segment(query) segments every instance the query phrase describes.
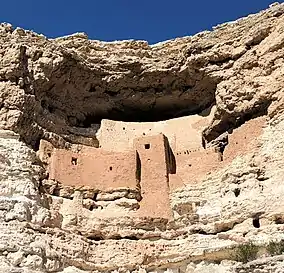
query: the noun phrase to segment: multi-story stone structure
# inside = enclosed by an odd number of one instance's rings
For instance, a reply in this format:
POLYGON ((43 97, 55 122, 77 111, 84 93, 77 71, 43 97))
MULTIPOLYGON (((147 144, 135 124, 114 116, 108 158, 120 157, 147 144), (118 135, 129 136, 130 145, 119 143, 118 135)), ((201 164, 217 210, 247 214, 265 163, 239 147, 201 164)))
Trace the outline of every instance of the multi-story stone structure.
POLYGON ((159 217, 169 219, 173 218, 170 204, 169 193, 175 189, 188 184, 194 184, 208 173, 215 171, 234 159, 236 155, 250 149, 251 142, 260 132, 262 124, 262 119, 253 120, 225 137, 227 142, 225 150, 220 150, 218 146, 202 147, 202 125, 209 123, 209 118, 200 116, 199 118, 195 117, 190 124, 190 118, 183 118, 163 122, 162 126, 154 128, 150 122, 147 129, 146 124, 125 123, 113 121, 103 121, 100 130, 100 136, 101 144, 99 148, 79 144, 75 149, 46 149, 46 142, 42 141, 40 150, 43 155, 47 156, 48 160, 49 179, 58 182, 61 187, 70 187, 76 190, 91 190, 94 194, 93 198, 95 205, 98 200, 111 202, 124 197, 133 200, 137 204, 128 210, 124 210, 124 213, 134 217, 138 216, 159 217), (183 129, 189 127, 188 131, 174 131, 181 124, 183 129), (105 140, 112 137, 110 144, 105 140), (127 127, 132 133, 127 134, 127 127), (191 142, 189 131, 194 141, 191 142), (113 192, 120 192, 115 197, 113 192), (104 196, 111 193, 113 197, 104 196), (177 143, 178 138, 183 143, 177 143), (135 128, 139 133, 133 132, 135 128), (113 146, 114 141, 118 146, 113 146), (165 136, 164 131, 169 137, 165 136))

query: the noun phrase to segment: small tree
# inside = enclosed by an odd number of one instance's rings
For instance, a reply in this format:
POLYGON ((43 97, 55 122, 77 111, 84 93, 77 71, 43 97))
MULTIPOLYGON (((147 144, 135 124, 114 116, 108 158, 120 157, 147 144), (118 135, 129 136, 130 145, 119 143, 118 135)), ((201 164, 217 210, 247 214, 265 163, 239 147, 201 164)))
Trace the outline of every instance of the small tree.
POLYGON ((235 250, 235 255, 234 259, 240 262, 246 263, 253 260, 257 258, 258 250, 259 252, 259 247, 254 244, 251 242, 250 242, 238 246, 235 250))
POLYGON ((268 252, 271 256, 277 255, 281 255, 284 251, 284 240, 280 240, 282 241, 270 241, 266 248, 268 252))

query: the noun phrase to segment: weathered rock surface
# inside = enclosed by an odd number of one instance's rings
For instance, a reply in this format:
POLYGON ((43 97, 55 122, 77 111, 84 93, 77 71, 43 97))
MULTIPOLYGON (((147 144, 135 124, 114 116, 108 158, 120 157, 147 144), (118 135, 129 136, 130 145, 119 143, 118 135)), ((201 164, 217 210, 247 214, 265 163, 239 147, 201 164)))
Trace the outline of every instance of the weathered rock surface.
POLYGON ((0 240, 0 272, 11 272, 192 272, 196 273, 207 272, 284 272, 284 257, 280 255, 270 257, 266 249, 268 242, 284 240, 284 186, 283 182, 284 172, 284 96, 284 4, 277 4, 258 14, 216 27, 212 32, 206 31, 191 37, 177 39, 150 46, 145 41, 127 41, 108 43, 88 40, 87 36, 81 33, 57 39, 48 39, 41 35, 4 24, 0 26, 0 214, 1 233, 0 240), (49 180, 46 171, 47 159, 36 154, 40 139, 48 140, 56 147, 76 148, 75 143, 98 147, 99 143, 96 134, 102 118, 127 121, 156 121, 199 113, 214 104, 216 108, 212 122, 203 132, 204 146, 211 146, 225 135, 238 130, 248 121, 262 119, 263 129, 250 150, 244 148, 232 161, 213 171, 206 173, 196 182, 189 181, 170 193, 171 206, 174 216, 172 220, 147 217, 131 217, 131 212, 139 207, 139 200, 135 193, 124 190, 100 193, 84 188, 60 187, 53 181, 49 180), (257 259, 248 263, 234 262, 234 249, 245 242, 252 242, 260 247, 257 259))

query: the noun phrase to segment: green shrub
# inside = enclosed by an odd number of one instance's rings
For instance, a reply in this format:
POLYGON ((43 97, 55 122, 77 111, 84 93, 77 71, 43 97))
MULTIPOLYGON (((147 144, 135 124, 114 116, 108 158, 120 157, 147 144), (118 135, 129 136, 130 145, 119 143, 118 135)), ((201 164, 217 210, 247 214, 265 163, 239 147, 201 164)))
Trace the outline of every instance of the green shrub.
POLYGON ((235 250, 235 255, 234 259, 237 261, 241 262, 246 263, 250 261, 254 260, 258 257, 257 256, 259 249, 260 248, 251 242, 248 243, 244 244, 238 246, 235 250))
POLYGON ((282 240, 280 241, 273 241, 269 242, 269 243, 266 248, 268 252, 271 256, 277 255, 281 255, 284 251, 284 241, 282 240))

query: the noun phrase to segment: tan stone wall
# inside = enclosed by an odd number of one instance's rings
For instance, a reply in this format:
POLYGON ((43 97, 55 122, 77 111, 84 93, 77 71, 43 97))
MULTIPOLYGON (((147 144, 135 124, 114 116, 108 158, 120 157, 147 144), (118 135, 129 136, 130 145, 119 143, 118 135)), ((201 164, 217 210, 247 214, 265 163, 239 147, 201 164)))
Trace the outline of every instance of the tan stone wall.
POLYGON ((238 128, 234 129, 232 133, 228 135, 228 144, 225 149, 223 156, 223 161, 220 161, 218 155, 213 148, 203 149, 204 148, 194 149, 189 149, 175 153, 175 157, 177 168, 176 175, 170 175, 170 189, 173 190, 184 185, 198 182, 212 172, 216 171, 223 168, 238 156, 241 156, 254 151, 257 147, 259 142, 258 137, 261 135, 265 121, 264 116, 250 120, 238 128))
POLYGON ((169 193, 175 189, 183 186, 187 184, 197 183, 206 177, 210 173, 223 168, 239 155, 245 154, 254 150, 258 144, 258 137, 261 133, 264 122, 264 118, 257 118, 246 123, 233 131, 229 136, 229 142, 224 152, 223 161, 221 161, 214 148, 203 149, 201 147, 176 151, 170 156, 170 148, 167 138, 162 134, 143 136, 133 140, 132 152, 112 152, 85 146, 82 146, 80 152, 75 152, 64 150, 54 150, 52 153, 50 173, 50 178, 58 181, 66 185, 78 187, 83 186, 88 186, 93 189, 104 191, 121 188, 136 188, 140 187, 142 199, 139 203, 139 208, 137 212, 133 211, 132 216, 160 217, 164 218, 171 219, 172 213, 169 197, 169 193))
POLYGON ((61 149, 55 149, 52 154, 49 177, 65 185, 76 186, 87 186, 102 191, 106 191, 119 188, 130 188, 134 189, 137 187, 136 172, 136 152, 120 153, 113 153, 104 151, 100 149, 89 147, 84 147, 79 153, 61 149))
POLYGON ((49 164, 50 158, 54 149, 54 146, 49 142, 43 139, 41 139, 40 142, 39 150, 37 151, 37 155, 42 162, 46 164, 49 164))
POLYGON ((170 207, 169 194, 168 164, 166 140, 164 134, 160 134, 155 136, 142 137, 134 140, 134 147, 137 151, 141 162, 141 188, 142 200, 140 203, 139 215, 155 217, 171 218, 172 212, 170 207))
POLYGON ((179 153, 176 157, 177 171, 177 175, 183 183, 181 183, 176 177, 171 176, 170 185, 171 189, 174 189, 183 185, 184 184, 190 184, 198 182, 200 179, 210 172, 215 170, 222 162, 219 162, 218 155, 213 148, 203 149, 198 150, 188 150, 188 153, 179 153))
POLYGON ((212 109, 208 109, 199 115, 195 115, 157 122, 125 122, 109 120, 102 120, 100 129, 97 135, 101 148, 110 151, 123 151, 132 150, 133 146, 133 140, 142 136, 148 136, 155 135, 162 133, 167 137, 172 150, 178 152, 190 149, 198 149, 202 147, 201 140, 201 133, 204 128, 210 124, 216 107, 212 107, 212 109))
POLYGON ((238 128, 237 128, 228 136, 229 144, 226 148, 224 152, 224 161, 229 162, 233 160, 236 156, 240 156, 252 151, 256 149, 259 143, 258 137, 262 134, 266 118, 264 117, 260 117, 251 120, 247 122, 238 128))
POLYGON ((172 214, 169 197, 169 179, 168 174, 169 168, 168 143, 163 133, 155 136, 142 137, 134 140, 134 144, 133 151, 124 153, 110 152, 95 148, 82 146, 80 152, 76 152, 62 149, 54 149, 50 159, 49 178, 57 181, 67 186, 79 187, 86 186, 99 191, 108 191, 120 188, 141 189, 142 200, 139 203, 139 210, 132 215, 134 216, 171 218, 172 214))
POLYGON ((85 146, 82 146, 80 152, 75 152, 55 149, 52 153, 50 171, 50 178, 58 181, 65 185, 78 187, 85 186, 102 191, 106 191, 121 188, 141 189, 141 193, 142 199, 139 203, 139 207, 138 211, 134 212, 133 216, 161 217, 170 219, 172 216, 172 211, 170 206, 169 193, 175 189, 185 185, 197 183, 206 177, 206 175, 223 168, 238 156, 252 151, 257 148, 258 142, 258 137, 261 133, 264 122, 264 118, 258 118, 249 121, 235 130, 228 136, 229 142, 224 152, 223 161, 220 161, 220 157, 213 147, 205 149, 200 147, 198 148, 188 149, 172 153, 166 137, 162 134, 153 135, 140 137, 133 140, 132 152, 112 152, 85 146))

